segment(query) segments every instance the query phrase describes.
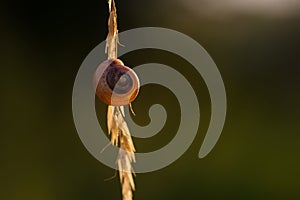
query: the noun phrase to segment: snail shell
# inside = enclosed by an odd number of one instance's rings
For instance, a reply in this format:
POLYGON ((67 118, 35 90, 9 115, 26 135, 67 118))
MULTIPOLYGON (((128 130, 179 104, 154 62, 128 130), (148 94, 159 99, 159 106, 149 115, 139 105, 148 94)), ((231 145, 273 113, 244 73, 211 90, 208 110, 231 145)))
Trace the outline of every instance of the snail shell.
POLYGON ((132 102, 137 96, 139 89, 140 83, 139 85, 139 80, 137 76, 134 71, 130 68, 125 66, 121 60, 117 59, 111 59, 103 62, 99 65, 95 72, 93 82, 94 87, 97 95, 100 100, 109 105, 118 106, 126 105, 132 102))

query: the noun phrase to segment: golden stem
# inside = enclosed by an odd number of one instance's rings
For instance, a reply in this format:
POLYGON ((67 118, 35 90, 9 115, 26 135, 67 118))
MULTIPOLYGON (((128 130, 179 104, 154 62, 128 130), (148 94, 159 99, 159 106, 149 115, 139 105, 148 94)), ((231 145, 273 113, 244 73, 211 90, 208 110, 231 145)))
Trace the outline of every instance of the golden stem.
MULTIPOLYGON (((111 142, 113 145, 120 146, 117 161, 119 172, 120 181, 122 186, 122 192, 123 200, 132 200, 133 196, 133 190, 135 190, 135 186, 134 182, 133 177, 134 172, 132 167, 132 163, 135 162, 135 158, 134 154, 135 150, 133 142, 126 122, 124 118, 125 117, 124 108, 123 106, 108 106, 107 115, 107 121, 108 131, 111 136, 111 142)), ((117 15, 116 8, 114 0, 108 0, 109 8, 108 33, 106 41, 106 52, 108 55, 108 59, 113 59, 117 58, 118 35, 117 22, 117 15)))

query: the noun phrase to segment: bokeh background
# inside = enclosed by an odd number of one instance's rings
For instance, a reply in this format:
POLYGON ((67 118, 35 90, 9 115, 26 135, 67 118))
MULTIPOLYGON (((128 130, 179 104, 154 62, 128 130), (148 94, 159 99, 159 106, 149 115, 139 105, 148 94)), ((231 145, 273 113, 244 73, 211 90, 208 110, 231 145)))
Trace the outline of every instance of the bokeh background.
MULTIPOLYGON (((200 43, 209 53, 216 63, 223 77, 228 97, 228 113, 225 126, 220 139, 211 153, 203 159, 198 159, 198 152, 208 126, 210 114, 209 94, 201 76, 195 75, 192 67, 181 58, 168 52, 156 50, 142 50, 129 53, 121 58, 131 67, 148 62, 157 62, 169 65, 181 72, 192 84, 199 99, 201 111, 200 129, 193 144, 183 156, 171 165, 158 171, 144 174, 137 174, 135 200, 194 199, 300 199, 300 130, 299 126, 300 114, 300 68, 300 2, 291 0, 225 0, 221 1, 213 0, 139 0, 117 0, 119 30, 123 31, 138 27, 155 26, 173 29, 188 35, 200 43)), ((108 5, 105 0, 78 1, 74 0, 46 1, 1 1, 0 12, 1 41, 0 106, 1 125, 0 154, 0 199, 5 200, 63 200, 68 199, 77 200, 122 199, 118 177, 108 181, 103 180, 114 175, 115 171, 100 163, 88 153, 78 137, 73 121, 71 104, 73 83, 78 69, 84 58, 96 45, 105 40, 107 32, 108 5)), ((170 91, 165 88, 154 85, 142 88, 139 96, 133 105, 137 115, 134 120, 141 125, 149 123, 148 108, 152 103, 161 103, 166 106, 169 115, 167 125, 155 136, 148 139, 134 138, 138 152, 145 152, 161 148, 171 140, 178 127, 178 103, 170 91)), ((105 112, 106 106, 96 99, 99 122, 105 129, 105 112)))

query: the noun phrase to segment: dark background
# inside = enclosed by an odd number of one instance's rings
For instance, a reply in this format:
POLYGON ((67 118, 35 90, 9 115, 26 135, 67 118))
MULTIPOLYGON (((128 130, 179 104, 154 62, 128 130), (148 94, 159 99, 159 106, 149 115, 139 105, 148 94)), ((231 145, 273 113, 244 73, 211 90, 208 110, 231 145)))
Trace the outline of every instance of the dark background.
MULTIPOLYGON (((294 6, 289 10, 282 12, 278 10, 250 9, 213 9, 207 1, 199 1, 195 6, 186 4, 181 1, 165 1, 153 0, 149 1, 117 0, 119 32, 138 27, 153 26, 173 29, 188 35, 200 43, 209 53, 216 63, 223 77, 228 97, 228 112, 225 126, 220 139, 211 153, 203 159, 198 159, 198 153, 209 122, 210 112, 209 94, 201 77, 193 75, 193 68, 178 56, 158 50, 143 50, 130 53, 122 57, 125 63, 133 67, 140 64, 154 61, 170 65, 184 74, 193 86, 199 98, 201 110, 201 127, 193 144, 183 156, 171 165, 158 171, 144 174, 137 174, 135 199, 300 199, 300 134, 299 122, 300 116, 299 95, 300 55, 300 14, 300 7, 294 6)), ((122 199, 118 177, 108 181, 103 180, 114 175, 114 171, 99 162, 89 154, 79 139, 72 119, 72 88, 77 71, 86 55, 98 44, 106 39, 107 29, 108 7, 105 0, 91 1, 49 1, 21 1, 1 2, 0 7, 1 47, 0 104, 1 127, 0 152, 0 199, 5 200, 27 199, 32 200, 60 200, 71 199, 75 200, 122 199)), ((155 86, 142 88, 139 96, 133 105, 137 114, 136 122, 142 125, 148 123, 147 107, 154 103, 161 103, 165 105, 170 117, 164 129, 153 138, 145 139, 134 138, 138 152, 154 150, 162 147, 171 140, 176 129, 178 107, 176 99, 168 89, 155 86)), ((105 105, 96 100, 99 113, 99 122, 105 127, 105 105)), ((270 3, 270 8, 277 5, 270 3)))

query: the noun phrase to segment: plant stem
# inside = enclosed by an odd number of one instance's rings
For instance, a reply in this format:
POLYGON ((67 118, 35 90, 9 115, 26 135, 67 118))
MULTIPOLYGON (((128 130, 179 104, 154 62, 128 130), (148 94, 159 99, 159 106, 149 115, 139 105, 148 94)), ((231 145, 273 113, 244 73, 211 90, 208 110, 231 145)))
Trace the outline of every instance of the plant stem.
MULTIPOLYGON (((117 161, 119 172, 120 181, 122 186, 122 192, 123 200, 132 200, 133 196, 133 192, 135 188, 133 177, 134 172, 132 167, 132 163, 135 162, 135 158, 134 154, 135 150, 133 142, 126 122, 124 118, 125 117, 124 108, 123 106, 108 106, 107 115, 107 121, 108 131, 111 136, 111 142, 113 145, 120 146, 117 161)), ((114 0, 108 0, 109 8, 108 33, 106 41, 106 52, 108 55, 108 59, 113 59, 117 58, 118 37, 117 20, 116 6, 114 0)))

